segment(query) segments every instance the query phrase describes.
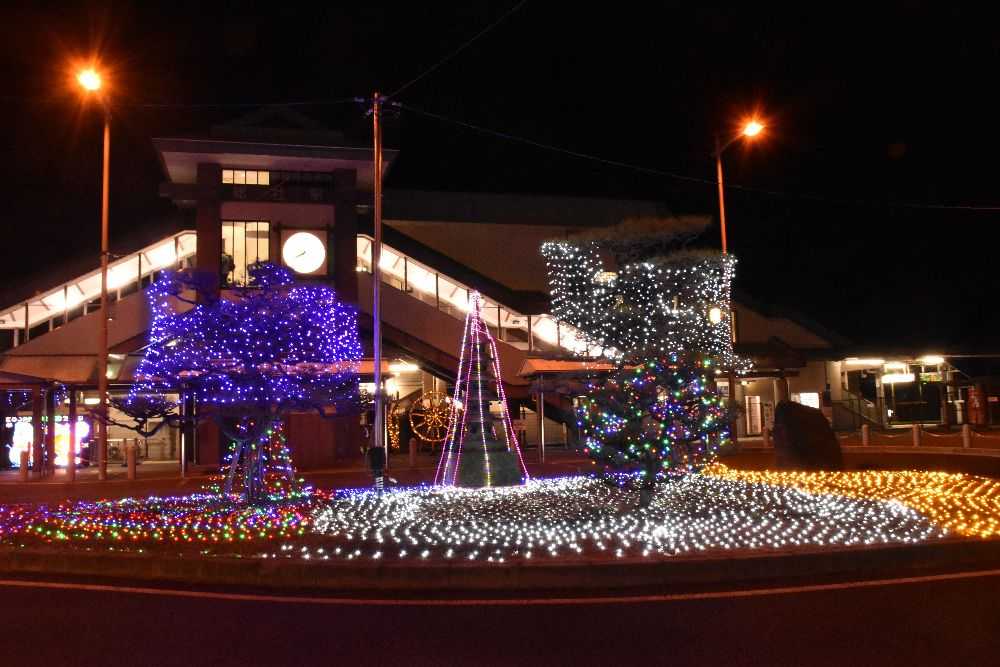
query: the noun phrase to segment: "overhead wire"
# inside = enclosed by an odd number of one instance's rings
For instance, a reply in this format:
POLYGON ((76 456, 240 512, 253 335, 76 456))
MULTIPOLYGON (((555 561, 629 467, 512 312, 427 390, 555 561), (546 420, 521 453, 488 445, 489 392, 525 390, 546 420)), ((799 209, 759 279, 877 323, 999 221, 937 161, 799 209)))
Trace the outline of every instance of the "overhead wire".
MULTIPOLYGON (((394 101, 389 105, 442 122, 448 123, 486 135, 566 155, 607 165, 653 175, 715 187, 718 182, 714 179, 695 176, 631 163, 573 150, 462 121, 416 107, 411 104, 394 101)), ((777 197, 792 198, 831 204, 875 208, 888 208, 985 212, 1000 212, 1000 205, 977 205, 939 204, 915 202, 879 202, 867 200, 837 198, 809 193, 800 193, 756 187, 735 183, 724 183, 726 190, 735 190, 777 197)))
POLYGON ((491 31, 524 6, 528 0, 522 0, 515 5, 497 19, 477 33, 457 48, 418 75, 401 86, 385 98, 387 99, 393 99, 458 55, 476 41, 491 31))

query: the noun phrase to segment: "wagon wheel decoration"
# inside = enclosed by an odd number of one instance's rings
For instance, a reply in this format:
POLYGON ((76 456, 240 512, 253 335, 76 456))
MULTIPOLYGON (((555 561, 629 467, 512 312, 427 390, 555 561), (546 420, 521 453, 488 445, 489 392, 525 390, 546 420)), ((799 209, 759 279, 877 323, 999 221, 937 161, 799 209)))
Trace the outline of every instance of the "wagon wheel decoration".
POLYGON ((422 441, 435 444, 444 442, 448 434, 453 402, 450 396, 442 392, 430 391, 422 394, 418 399, 414 400, 409 409, 409 419, 412 430, 422 441))

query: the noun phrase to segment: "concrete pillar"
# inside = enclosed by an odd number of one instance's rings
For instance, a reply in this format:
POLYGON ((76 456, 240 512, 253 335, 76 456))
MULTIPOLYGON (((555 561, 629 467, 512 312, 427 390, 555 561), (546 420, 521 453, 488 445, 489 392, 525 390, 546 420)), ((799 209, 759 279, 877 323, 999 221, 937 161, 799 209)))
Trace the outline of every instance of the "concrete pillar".
POLYGON ((780 402, 789 400, 789 387, 787 378, 782 376, 774 379, 774 384, 775 406, 780 402))
POLYGON ((918 424, 913 424, 911 428, 912 436, 912 443, 914 447, 920 446, 921 438, 921 426, 918 424))
POLYGON ((33 429, 32 452, 31 456, 33 469, 37 477, 42 469, 44 433, 42 422, 43 405, 40 388, 36 386, 32 388, 32 419, 33 429))
POLYGON ((67 464, 66 471, 68 482, 74 482, 76 477, 77 435, 77 428, 78 410, 77 401, 78 393, 75 387, 69 387, 69 438, 67 464))
POLYGON ((133 440, 125 445, 125 449, 127 469, 127 479, 132 480, 136 480, 136 468, 137 448, 136 439, 133 440))
MULTIPOLYGON (((739 400, 737 390, 739 385, 734 372, 730 370, 727 374, 727 382, 729 389, 729 402, 739 405, 739 400)), ((730 423, 730 438, 734 449, 738 450, 739 432, 739 417, 735 413, 730 423)))
POLYGON ((357 264, 357 245, 358 223, 356 209, 357 200, 356 171, 347 169, 333 171, 334 186, 333 224, 332 231, 328 233, 328 276, 333 282, 340 301, 357 305, 358 293, 356 268, 357 264))
POLYGON ((866 424, 861 425, 861 434, 862 446, 870 446, 870 425, 866 424))
POLYGON ((46 418, 45 441, 45 475, 53 474, 55 469, 55 432, 56 428, 55 419, 55 388, 50 386, 46 391, 45 402, 46 418))
POLYGON ((221 177, 221 165, 201 163, 197 167, 197 189, 196 222, 197 239, 196 270, 205 277, 205 285, 216 294, 219 288, 219 277, 222 248, 221 205, 220 199, 221 177))
POLYGON ((971 426, 968 424, 962 424, 962 444, 963 448, 971 448, 971 443, 972 437, 971 426))
POLYGON ((539 463, 545 463, 545 428, 544 424, 545 414, 544 392, 539 391, 537 397, 537 412, 538 430, 539 442, 538 447, 539 459, 539 463))

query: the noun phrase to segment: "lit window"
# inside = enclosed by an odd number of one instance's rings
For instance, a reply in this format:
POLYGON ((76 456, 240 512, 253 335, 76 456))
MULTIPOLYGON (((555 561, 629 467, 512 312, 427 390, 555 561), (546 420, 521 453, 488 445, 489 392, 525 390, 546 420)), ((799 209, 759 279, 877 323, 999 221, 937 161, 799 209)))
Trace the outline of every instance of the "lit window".
POLYGON ((264 221, 223 221, 222 226, 223 256, 221 260, 225 281, 228 285, 245 285, 247 281, 247 266, 258 262, 269 261, 270 257, 269 238, 269 223, 264 221))
POLYGON ((227 184, 252 185, 270 185, 270 171, 222 169, 222 183, 227 184))
POLYGON ((820 395, 816 392, 803 392, 805 393, 793 394, 792 397, 792 401, 817 409, 820 409, 820 395))

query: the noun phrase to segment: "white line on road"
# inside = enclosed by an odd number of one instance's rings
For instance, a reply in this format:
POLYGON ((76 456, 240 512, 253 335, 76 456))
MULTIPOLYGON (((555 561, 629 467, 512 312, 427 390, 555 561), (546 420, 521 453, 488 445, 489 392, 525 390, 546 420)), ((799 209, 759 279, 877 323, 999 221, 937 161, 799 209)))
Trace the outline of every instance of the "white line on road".
POLYGON ((640 596, 622 596, 583 598, 483 599, 452 599, 410 600, 345 598, 248 594, 88 584, 15 580, 0 580, 0 587, 57 589, 76 591, 118 593, 215 600, 329 605, 378 606, 504 606, 625 604, 756 597, 916 584, 1000 576, 1000 569, 987 570, 915 577, 743 590, 640 596))

